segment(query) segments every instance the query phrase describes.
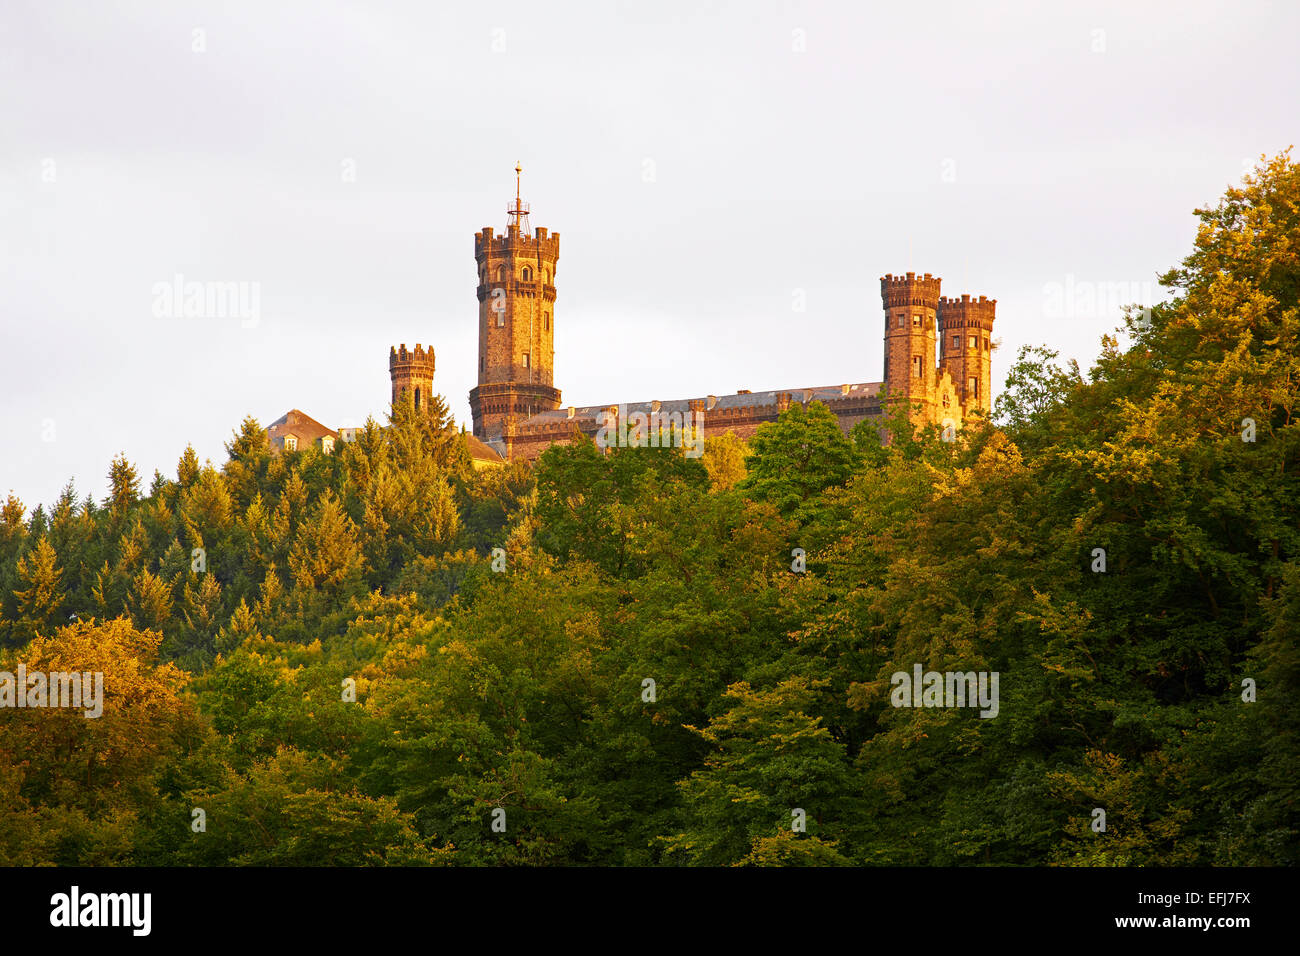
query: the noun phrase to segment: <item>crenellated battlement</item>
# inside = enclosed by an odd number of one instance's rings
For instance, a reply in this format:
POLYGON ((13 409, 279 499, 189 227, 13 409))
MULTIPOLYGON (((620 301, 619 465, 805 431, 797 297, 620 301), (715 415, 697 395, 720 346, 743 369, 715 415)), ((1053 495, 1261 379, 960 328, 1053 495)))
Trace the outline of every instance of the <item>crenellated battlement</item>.
POLYGON ((418 342, 413 350, 408 350, 404 343, 397 347, 391 347, 389 360, 390 372, 401 368, 427 367, 431 375, 433 370, 435 359, 433 346, 426 350, 418 342))
POLYGON ((939 317, 941 329, 978 327, 991 332, 995 318, 996 300, 981 296, 977 299, 964 293, 959 299, 954 297, 943 297, 939 303, 939 317))
POLYGON ((559 257, 560 236, 559 232, 548 234, 547 228, 539 227, 532 232, 521 233, 516 225, 511 224, 504 235, 496 235, 492 227, 485 227, 475 235, 474 257, 480 261, 484 258, 511 258, 520 256, 553 261, 559 257))
POLYGON ((904 277, 887 274, 880 279, 882 301, 886 309, 917 306, 933 309, 937 308, 940 292, 941 279, 927 273, 920 277, 909 271, 904 277))

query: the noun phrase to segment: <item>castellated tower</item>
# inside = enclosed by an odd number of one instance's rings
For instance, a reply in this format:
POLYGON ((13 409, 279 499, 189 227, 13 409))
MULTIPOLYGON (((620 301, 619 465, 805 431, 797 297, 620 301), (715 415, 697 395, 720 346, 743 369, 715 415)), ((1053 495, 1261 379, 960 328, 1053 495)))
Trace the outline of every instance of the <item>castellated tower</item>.
POLYGON ((966 415, 979 412, 987 417, 991 408, 991 338, 996 302, 981 295, 976 301, 969 295, 962 295, 960 299, 945 297, 939 301, 940 364, 950 375, 966 415))
POLYGON ((528 206, 520 200, 517 167, 517 193, 506 235, 495 236, 490 226, 475 234, 475 257, 478 268, 479 367, 476 387, 469 393, 474 435, 483 440, 502 436, 511 424, 540 412, 559 409, 562 394, 553 386, 555 277, 561 237, 540 227, 533 233, 528 224, 528 206))
POLYGON ((884 382, 890 398, 906 400, 913 406, 909 418, 915 423, 936 421, 937 373, 935 364, 936 326, 941 280, 927 273, 921 278, 910 272, 903 276, 887 275, 881 278, 881 292, 885 315, 885 359, 884 382))
POLYGON ((435 364, 434 350, 431 346, 426 352, 418 342, 413 351, 409 351, 404 343, 399 346, 390 349, 389 363, 392 386, 392 403, 396 404, 404 395, 409 394, 417 411, 427 411, 433 394, 433 380, 435 364))

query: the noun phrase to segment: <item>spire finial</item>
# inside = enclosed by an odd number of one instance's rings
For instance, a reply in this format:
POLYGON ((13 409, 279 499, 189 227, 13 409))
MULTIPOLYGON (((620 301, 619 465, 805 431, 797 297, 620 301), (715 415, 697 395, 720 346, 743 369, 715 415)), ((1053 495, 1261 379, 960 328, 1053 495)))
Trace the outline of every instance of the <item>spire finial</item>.
POLYGON ((521 194, 521 176, 522 166, 518 160, 515 167, 517 180, 516 199, 514 206, 508 209, 508 214, 513 217, 514 223, 521 235, 528 231, 528 207, 522 203, 521 194))

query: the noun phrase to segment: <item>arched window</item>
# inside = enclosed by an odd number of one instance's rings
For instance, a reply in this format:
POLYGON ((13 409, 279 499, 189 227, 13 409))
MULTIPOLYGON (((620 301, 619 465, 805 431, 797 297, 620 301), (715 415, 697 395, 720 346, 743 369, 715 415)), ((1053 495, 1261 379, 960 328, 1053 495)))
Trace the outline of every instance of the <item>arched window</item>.
POLYGON ((504 266, 499 266, 497 270, 497 275, 496 277, 498 281, 504 281, 505 277, 505 270, 504 266))
POLYGON ((531 281, 532 275, 531 267, 525 266, 522 271, 522 277, 523 281, 531 281))
POLYGON ((421 409, 421 389, 417 386, 414 391, 414 406, 417 411, 421 409))

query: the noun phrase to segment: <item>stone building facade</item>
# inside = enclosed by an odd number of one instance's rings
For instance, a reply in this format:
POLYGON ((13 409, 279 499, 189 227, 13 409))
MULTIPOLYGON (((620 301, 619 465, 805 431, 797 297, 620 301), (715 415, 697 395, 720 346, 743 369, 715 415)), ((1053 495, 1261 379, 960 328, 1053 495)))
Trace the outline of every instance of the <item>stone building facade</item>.
MULTIPOLYGON (((528 210, 517 192, 506 234, 498 236, 490 226, 475 234, 479 338, 477 384, 469 393, 475 447, 491 450, 506 460, 533 459, 552 444, 572 442, 577 434, 595 438, 601 430, 616 427, 621 416, 658 415, 667 420, 702 422, 705 438, 732 432, 742 438, 751 436, 762 423, 773 421, 792 403, 822 402, 835 415, 846 434, 858 422, 879 418, 891 402, 907 402, 912 423, 961 426, 976 416, 987 416, 991 407, 991 340, 996 301, 980 296, 940 297, 940 279, 929 274, 881 277, 885 349, 884 380, 659 401, 564 407, 554 380, 556 278, 560 234, 528 228, 528 210)), ((434 366, 433 348, 408 351, 404 345, 389 351, 393 400, 410 391, 418 405, 431 394, 434 366)))

